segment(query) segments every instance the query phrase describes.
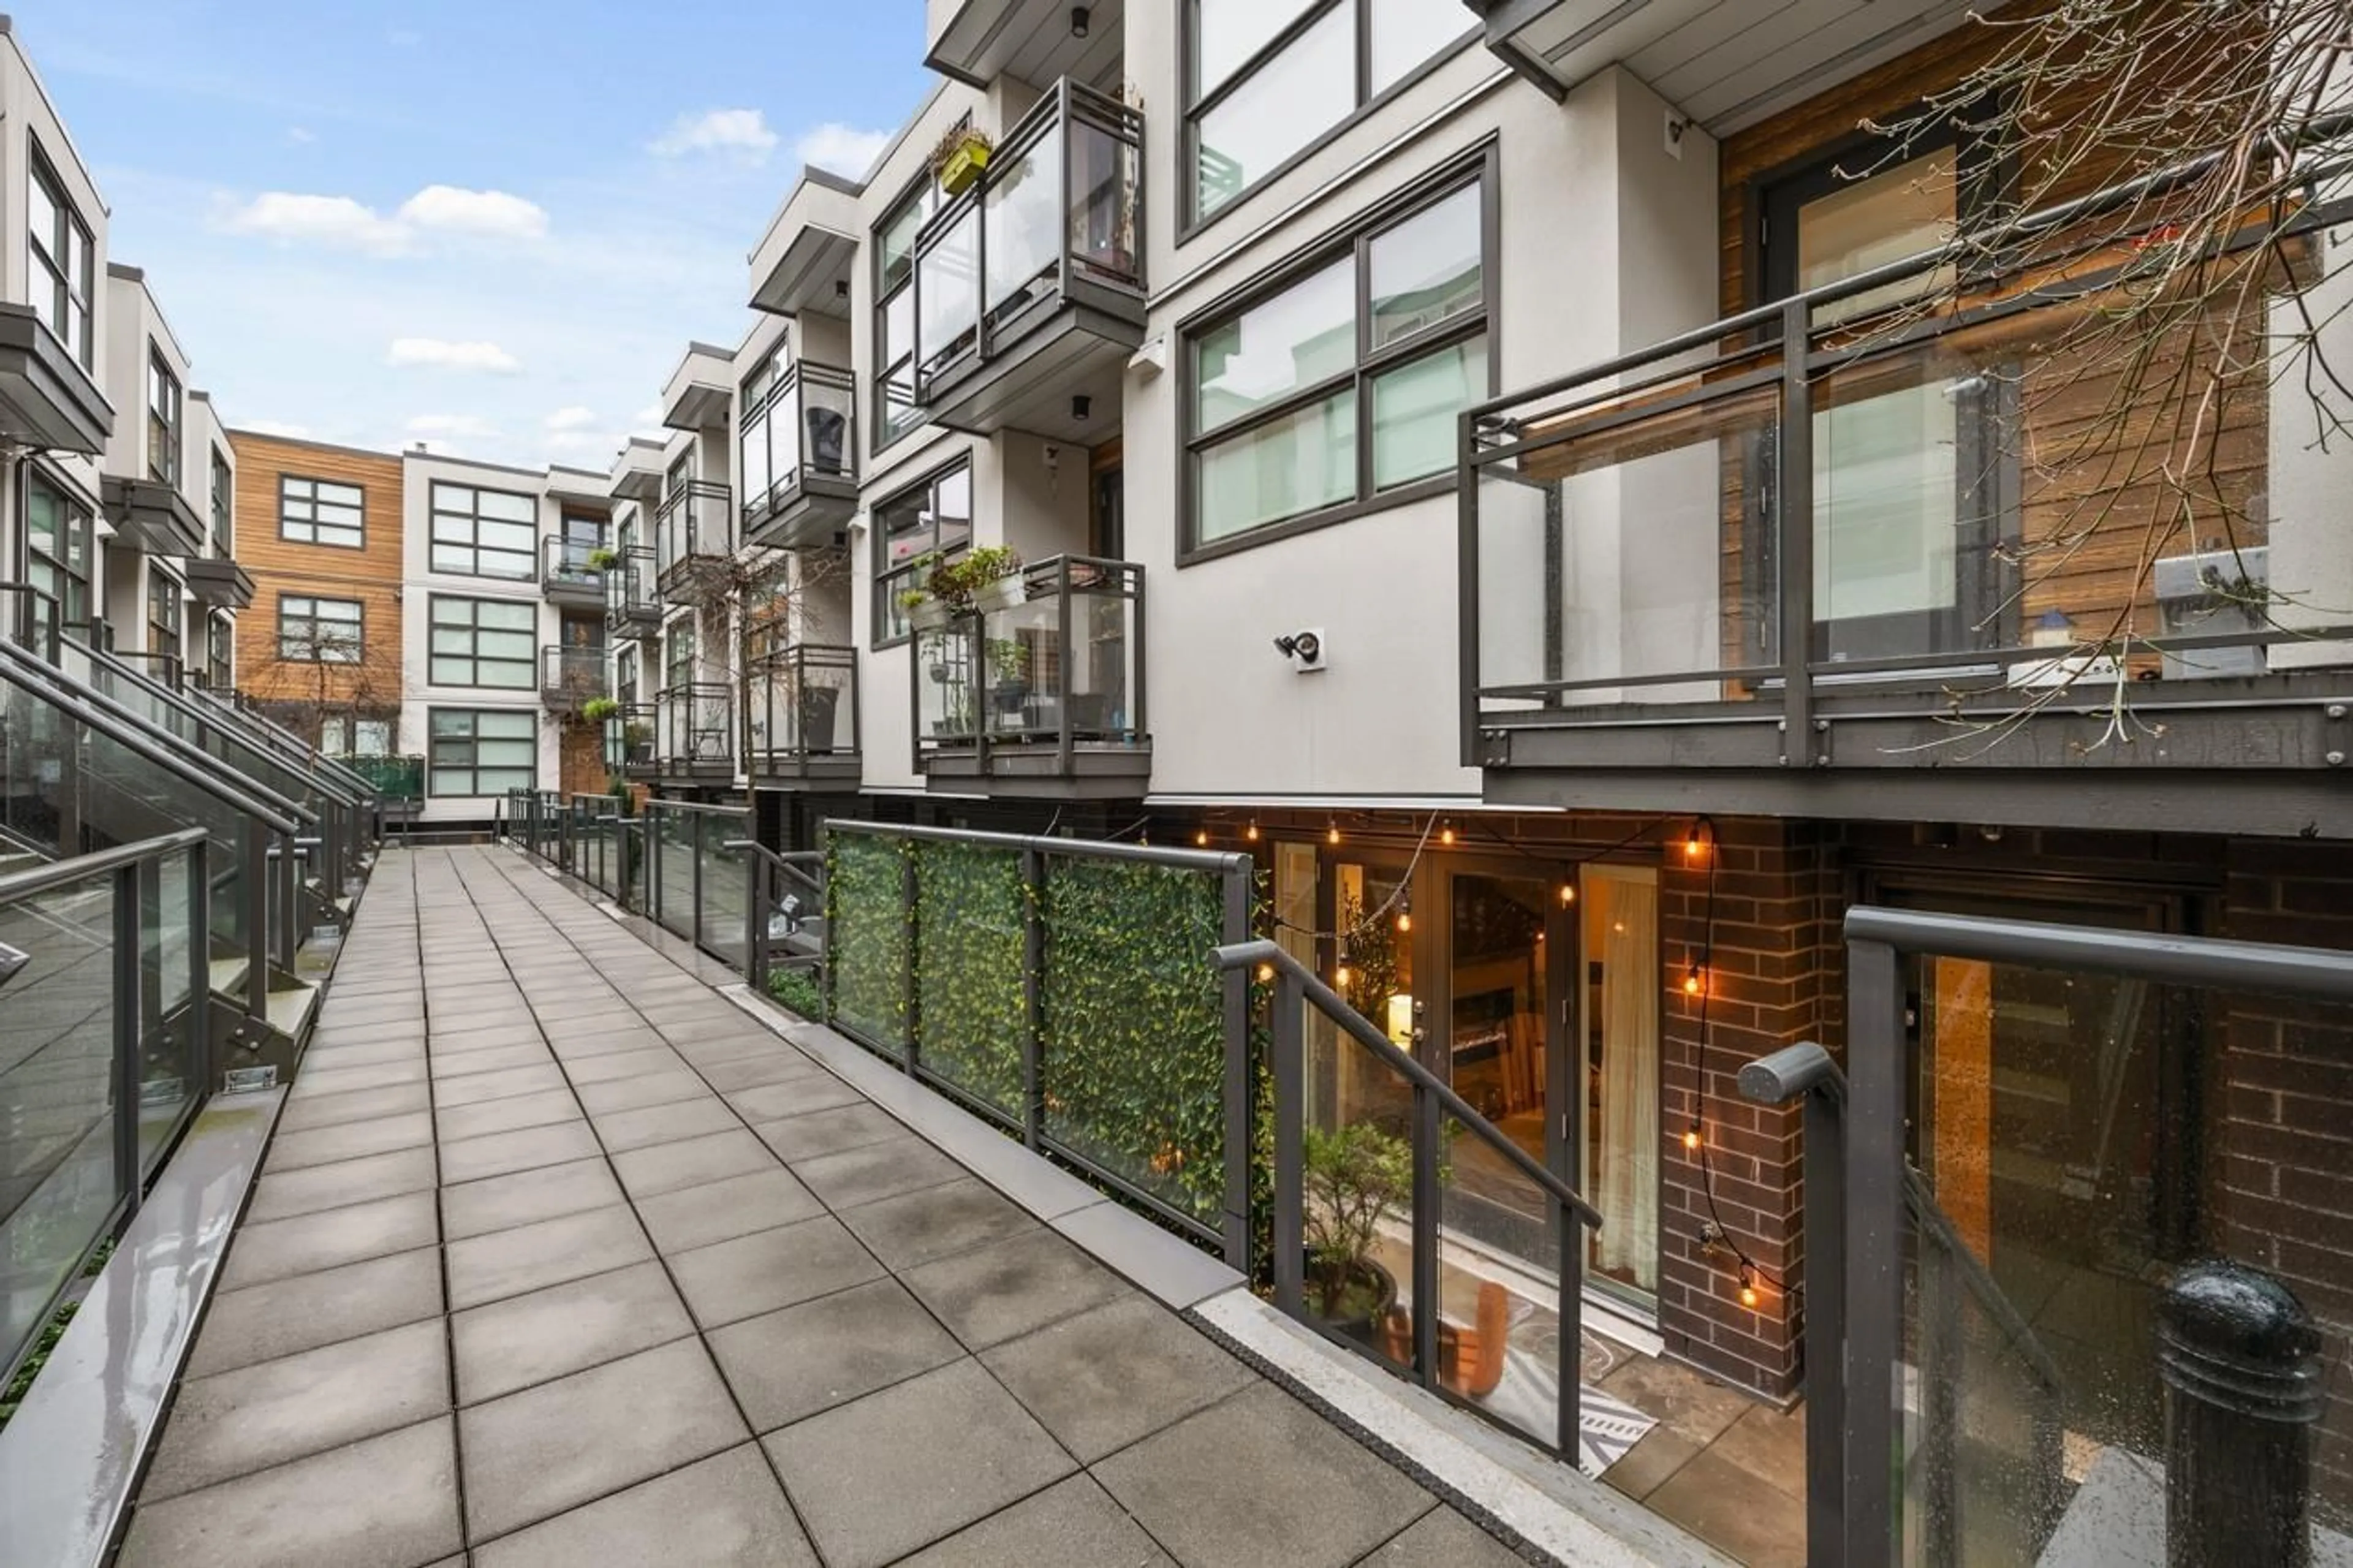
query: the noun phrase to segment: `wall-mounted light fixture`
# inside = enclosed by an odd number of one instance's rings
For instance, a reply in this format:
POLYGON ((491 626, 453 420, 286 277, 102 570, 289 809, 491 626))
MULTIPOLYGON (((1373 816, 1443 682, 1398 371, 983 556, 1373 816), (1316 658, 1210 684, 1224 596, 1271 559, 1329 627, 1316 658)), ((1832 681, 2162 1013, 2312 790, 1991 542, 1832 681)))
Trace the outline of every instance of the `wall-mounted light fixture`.
POLYGON ((1092 399, 1089 395, 1081 394, 1072 395, 1071 406, 1071 416, 1074 421, 1082 423, 1085 422, 1090 418, 1092 408, 1092 399))
POLYGON ((1090 25, 1090 12, 1087 6, 1073 6, 1070 13, 1070 29, 1073 38, 1083 39, 1089 36, 1090 25))

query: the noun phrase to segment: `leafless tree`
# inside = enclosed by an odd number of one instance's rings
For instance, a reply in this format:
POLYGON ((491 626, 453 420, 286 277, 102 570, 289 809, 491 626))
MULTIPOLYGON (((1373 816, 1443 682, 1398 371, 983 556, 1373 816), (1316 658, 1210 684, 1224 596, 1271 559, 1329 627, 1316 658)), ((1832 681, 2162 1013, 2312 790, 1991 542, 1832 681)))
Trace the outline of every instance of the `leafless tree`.
POLYGON ((348 631, 316 624, 308 633, 275 635, 259 658, 244 660, 239 671, 239 689, 264 705, 278 721, 317 745, 334 738, 324 731, 339 725, 344 748, 356 748, 361 722, 396 722, 401 707, 403 689, 401 662, 396 650, 366 642, 356 625, 348 631))

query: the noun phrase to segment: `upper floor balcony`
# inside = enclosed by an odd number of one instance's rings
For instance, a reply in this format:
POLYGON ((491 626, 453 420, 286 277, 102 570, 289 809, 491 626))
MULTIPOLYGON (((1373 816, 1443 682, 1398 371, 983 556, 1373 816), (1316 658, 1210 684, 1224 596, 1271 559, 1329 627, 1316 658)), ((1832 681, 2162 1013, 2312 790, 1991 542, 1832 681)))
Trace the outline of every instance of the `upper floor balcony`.
POLYGON ((862 184, 810 165, 803 173, 753 255, 750 274, 750 302, 754 309, 793 316, 814 314, 849 320, 851 277, 865 226, 858 210, 862 184))
MULTIPOLYGON (((1497 802, 1701 808, 1713 802, 1799 815, 2227 832, 2343 809, 2343 768, 2353 743, 2353 457, 2313 437, 2313 393, 2264 328, 2264 288, 2248 314, 2236 288, 2150 303, 2149 273, 2168 234, 2097 234, 2098 203, 2065 214, 2071 227, 2021 221, 2041 251, 2030 267, 1974 272, 1944 249, 1880 267, 1465 413, 1460 541, 1463 752, 1497 802), (2102 775, 2105 787, 2062 786, 2065 771, 2102 775)), ((2348 213, 2342 203, 2217 238, 2209 267, 2257 267, 2275 301, 2309 284, 2314 236, 2348 213)), ((2139 205, 2116 205, 2119 222, 2146 223, 2139 205)))
POLYGON ((89 318, 79 318, 82 344, 69 349, 34 306, 0 301, 0 438, 27 447, 94 456, 103 451, 112 432, 116 414, 90 369, 77 354, 87 351, 89 318))
POLYGON ((733 780, 735 771, 734 688, 724 682, 691 681, 666 687, 656 694, 659 714, 658 769, 663 777, 710 782, 733 780))
POLYGON ((251 605, 257 587, 252 576, 234 559, 217 554, 190 558, 185 563, 185 583, 195 602, 207 608, 243 609, 251 605))
POLYGON ((743 536, 747 543, 785 547, 829 544, 857 510, 858 497, 855 381, 849 370, 798 361, 780 373, 767 398, 744 414, 739 443, 744 495, 743 536))
POLYGON ((660 713, 658 704, 638 700, 633 691, 617 691, 617 708, 604 721, 605 760, 608 772, 641 782, 659 775, 658 736, 660 713))
POLYGON ((1505 65, 1556 100, 1613 64, 1620 64, 1715 135, 1751 124, 1858 68, 1854 61, 1878 61, 1965 23, 1976 0, 1814 0, 1760 27, 1747 7, 1719 5, 1695 18, 1693 5, 1656 0, 1465 0, 1483 25, 1486 47, 1505 65))
POLYGON ((794 644, 753 660, 748 670, 748 773, 754 786, 795 788, 833 784, 855 787, 861 776, 857 649, 844 645, 794 644))
POLYGON ((577 714, 587 702, 608 696, 610 683, 607 648, 593 646, 547 645, 540 649, 543 704, 550 710, 561 714, 577 714))
POLYGON ((541 576, 543 596, 550 602, 563 607, 595 609, 606 603, 605 561, 613 553, 593 539, 547 533, 541 541, 541 576))
POLYGON ((936 790, 1055 798, 1123 798, 1141 795, 1150 773, 1151 742, 1145 719, 1144 569, 1130 563, 1063 555, 1024 568, 1018 593, 1002 607, 965 612, 914 632, 912 663, 917 767, 936 790))
POLYGON ((1012 427, 1081 444, 1098 442, 1117 427, 1124 366, 1142 340, 1145 319, 1142 112, 1065 78, 1006 136, 975 184, 934 215, 917 237, 914 282, 916 400, 936 424, 984 434, 1012 427))
POLYGON ((1097 81, 1115 73, 1124 54, 1124 0, 1107 0, 1074 6, 1064 0, 926 0, 926 64, 931 69, 984 89, 1002 75, 1028 82, 1047 82, 1065 77, 1097 81))
POLYGON ((734 390, 733 357, 731 351, 692 342, 669 380, 659 400, 664 426, 676 430, 696 431, 725 426, 729 418, 734 390))
POLYGON ((148 554, 174 558, 194 558, 205 554, 206 523, 176 485, 160 479, 132 479, 106 475, 100 481, 105 515, 114 529, 118 543, 148 554))
POLYGON ((638 545, 621 548, 604 573, 607 634, 616 638, 650 638, 659 635, 664 609, 656 584, 655 552, 649 547, 638 545))
POLYGON ((733 547, 732 488, 725 484, 694 479, 665 495, 656 517, 659 586, 663 600, 670 604, 695 604, 723 586, 733 547))

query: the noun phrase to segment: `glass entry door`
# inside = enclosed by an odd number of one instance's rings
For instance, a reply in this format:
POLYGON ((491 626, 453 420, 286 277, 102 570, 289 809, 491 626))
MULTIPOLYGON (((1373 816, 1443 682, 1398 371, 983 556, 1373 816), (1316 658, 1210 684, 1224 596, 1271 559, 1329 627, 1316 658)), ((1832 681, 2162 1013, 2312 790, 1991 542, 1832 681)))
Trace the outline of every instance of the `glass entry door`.
MULTIPOLYGON (((1448 1026, 1444 1037, 1445 1069, 1454 1091, 1539 1163, 1566 1174, 1564 1119, 1551 1109, 1563 1105, 1567 1077, 1558 1031, 1561 973, 1556 971, 1555 893, 1551 879, 1478 870, 1449 870, 1445 930, 1448 1026)), ((1456 1232, 1525 1261, 1552 1258, 1549 1216, 1535 1188, 1486 1145, 1466 1137, 1451 1147, 1450 1218, 1456 1232)))
POLYGON ((1588 1278, 1604 1289, 1651 1303, 1658 1289, 1661 975, 1658 927, 1658 874, 1654 868, 1590 864, 1580 868, 1580 973, 1578 1022, 1580 1187, 1603 1215, 1603 1225, 1588 1237, 1588 1278))

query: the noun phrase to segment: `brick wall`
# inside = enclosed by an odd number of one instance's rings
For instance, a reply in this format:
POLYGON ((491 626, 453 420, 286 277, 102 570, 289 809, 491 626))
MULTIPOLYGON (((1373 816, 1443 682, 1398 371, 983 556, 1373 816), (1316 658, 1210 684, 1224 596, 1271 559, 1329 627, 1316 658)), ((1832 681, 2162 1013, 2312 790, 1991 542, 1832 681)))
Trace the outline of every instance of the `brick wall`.
POLYGON ((604 794, 609 778, 604 758, 604 740, 601 726, 582 721, 565 721, 559 738, 559 788, 567 795, 577 794, 604 794))
MULTIPOLYGON (((2353 1020, 2343 1006, 2319 1007, 2264 997, 2235 996, 2225 1003, 2209 1169, 2211 1205, 2207 1237, 2215 1250, 2274 1275, 2291 1289, 2325 1328, 2327 1398, 2317 1448, 2317 1487, 2322 1511, 2339 1530, 2353 1525, 2353 1020)), ((2353 951, 2353 846, 2247 841, 2231 847, 2227 900, 2227 935, 2248 940, 2353 951)))

